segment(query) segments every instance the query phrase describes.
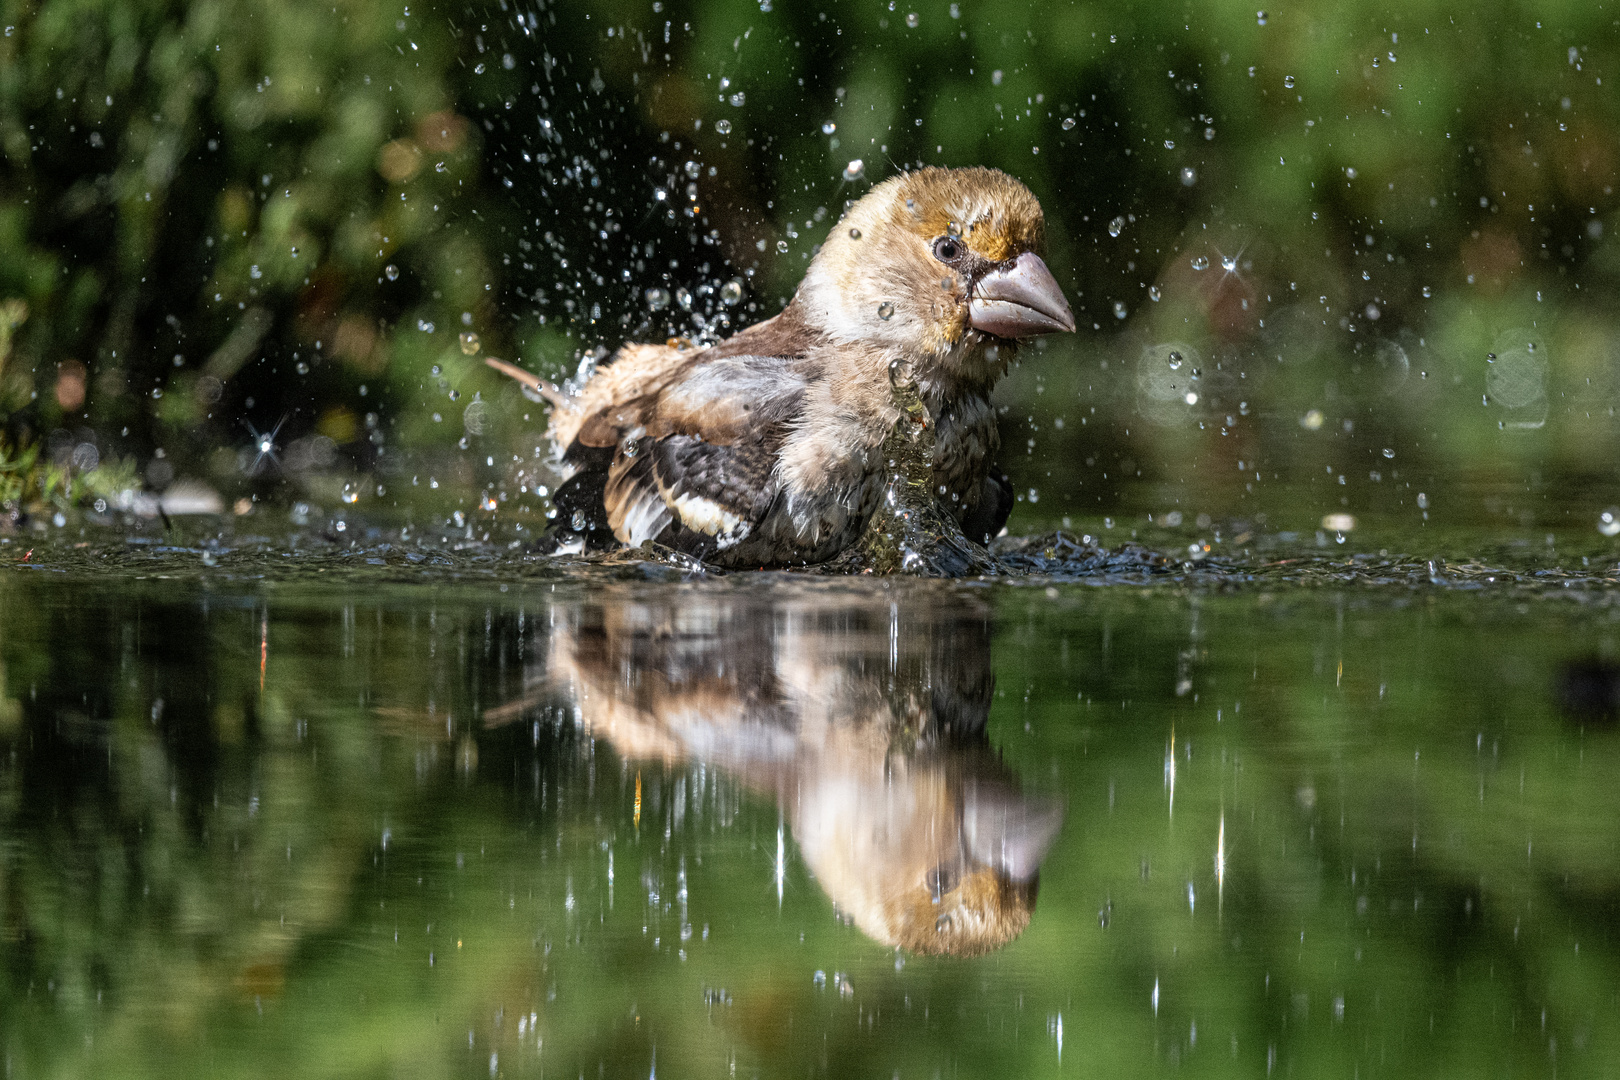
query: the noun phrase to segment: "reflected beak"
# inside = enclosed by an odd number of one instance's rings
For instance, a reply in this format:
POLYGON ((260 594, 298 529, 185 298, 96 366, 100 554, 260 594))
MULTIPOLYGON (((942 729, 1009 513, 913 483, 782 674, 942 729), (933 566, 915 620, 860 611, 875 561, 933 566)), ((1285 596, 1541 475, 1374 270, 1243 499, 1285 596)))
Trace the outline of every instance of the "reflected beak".
POLYGON ((1064 806, 1056 800, 1025 796, 990 785, 975 785, 966 792, 963 809, 963 837, 969 854, 978 864, 992 867, 1015 882, 1031 881, 1061 828, 1064 818, 1064 806))
POLYGON ((1000 338, 1014 339, 1064 331, 1072 332, 1077 328, 1070 308, 1058 284, 1041 258, 1027 251, 1011 262, 981 278, 969 305, 970 325, 977 330, 1000 338))

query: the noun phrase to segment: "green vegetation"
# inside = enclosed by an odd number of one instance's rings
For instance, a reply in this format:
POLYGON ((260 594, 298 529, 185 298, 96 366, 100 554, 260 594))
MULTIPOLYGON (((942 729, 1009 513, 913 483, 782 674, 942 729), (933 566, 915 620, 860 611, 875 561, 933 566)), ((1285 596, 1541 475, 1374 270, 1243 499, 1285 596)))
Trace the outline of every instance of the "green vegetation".
POLYGON ((1033 355, 1005 389, 1007 467, 1043 500, 1019 510, 1024 525, 1173 506, 1219 518, 1385 512, 1412 517, 1416 491, 1463 491, 1441 505, 1503 526, 1583 524, 1615 491, 1604 462, 1620 451, 1617 333, 1620 31, 1610 4, 1352 4, 1264 13, 1230 2, 1191 10, 1118 3, 810 5, 712 0, 535 6, 233 0, 9 0, 0 45, 0 302, 0 412, 17 447, 66 430, 110 457, 167 462, 148 482, 199 476, 233 497, 308 498, 332 508, 344 483, 366 493, 356 513, 544 506, 533 456, 544 414, 479 362, 493 353, 554 376, 627 338, 715 334, 776 309, 845 202, 882 176, 913 163, 996 164, 1030 183, 1048 210, 1053 265, 1083 311, 1084 332, 1033 355), (240 456, 255 433, 275 430, 279 459, 240 456), (717 286, 734 277, 748 286, 742 308, 721 304, 717 286))

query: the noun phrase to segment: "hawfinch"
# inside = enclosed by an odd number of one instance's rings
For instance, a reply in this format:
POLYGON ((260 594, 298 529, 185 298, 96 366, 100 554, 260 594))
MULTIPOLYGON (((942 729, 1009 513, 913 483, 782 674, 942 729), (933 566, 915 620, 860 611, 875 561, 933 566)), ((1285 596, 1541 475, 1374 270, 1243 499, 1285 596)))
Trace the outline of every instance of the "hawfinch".
POLYGON ((712 346, 631 344, 623 347, 574 393, 563 392, 504 362, 493 365, 539 388, 554 403, 548 433, 566 479, 555 492, 554 548, 658 544, 723 567, 795 567, 830 560, 855 543, 878 503, 887 477, 882 445, 901 415, 893 386, 897 375, 914 387, 933 429, 932 477, 942 511, 980 545, 1001 531, 1013 503, 1010 486, 991 465, 1000 444, 990 395, 1019 339, 1076 328, 1062 291, 1042 259, 1043 216, 1037 199, 1021 183, 998 170, 926 168, 896 176, 874 187, 834 226, 785 310, 712 346))

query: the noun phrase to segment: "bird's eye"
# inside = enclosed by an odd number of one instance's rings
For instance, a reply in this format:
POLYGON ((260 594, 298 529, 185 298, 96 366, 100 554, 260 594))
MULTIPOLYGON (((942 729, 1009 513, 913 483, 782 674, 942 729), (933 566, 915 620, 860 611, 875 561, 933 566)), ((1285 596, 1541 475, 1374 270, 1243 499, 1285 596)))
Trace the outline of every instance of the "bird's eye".
POLYGON ((955 261, 962 253, 961 243, 953 237, 946 236, 936 240, 933 247, 933 253, 939 261, 949 263, 955 261))
POLYGON ((936 904, 940 903, 945 893, 949 892, 956 887, 958 876, 954 868, 943 864, 933 868, 926 873, 924 880, 926 886, 929 890, 932 901, 936 904))

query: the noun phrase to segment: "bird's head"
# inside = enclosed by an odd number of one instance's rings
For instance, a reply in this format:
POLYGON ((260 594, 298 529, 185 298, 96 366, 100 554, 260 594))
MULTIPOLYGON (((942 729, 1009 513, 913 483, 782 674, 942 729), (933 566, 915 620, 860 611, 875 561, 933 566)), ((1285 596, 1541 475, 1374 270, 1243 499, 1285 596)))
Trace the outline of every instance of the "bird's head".
POLYGON ((843 215, 812 263, 798 296, 809 318, 835 340, 878 345, 920 359, 934 358, 951 366, 983 364, 984 345, 1074 329, 1075 321, 1061 289, 1040 256, 1045 225, 1039 202, 1023 184, 999 170, 926 168, 896 176, 876 186, 843 215))

